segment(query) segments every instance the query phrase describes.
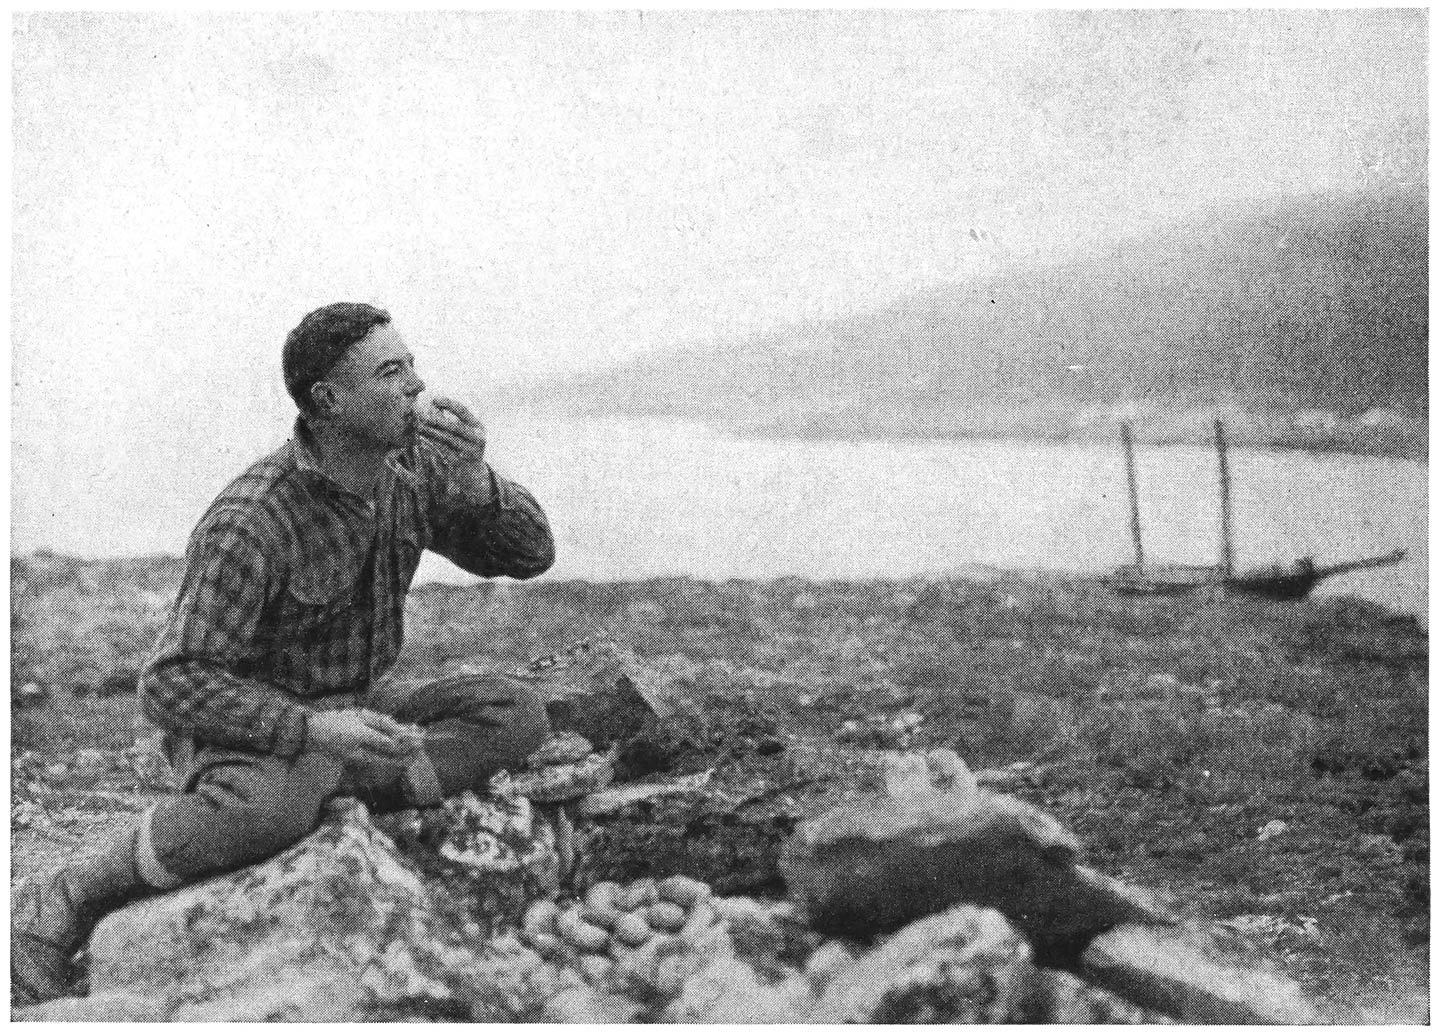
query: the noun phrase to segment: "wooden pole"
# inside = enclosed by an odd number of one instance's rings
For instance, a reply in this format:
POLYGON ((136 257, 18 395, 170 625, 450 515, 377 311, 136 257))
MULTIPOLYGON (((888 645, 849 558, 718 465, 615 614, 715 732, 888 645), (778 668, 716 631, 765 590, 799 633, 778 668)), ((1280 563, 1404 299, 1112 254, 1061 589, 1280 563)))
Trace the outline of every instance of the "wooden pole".
POLYGON ((1125 461, 1130 509, 1131 527, 1136 566, 1143 568, 1144 560, 1138 502, 1138 488, 1134 457, 1134 451, 1130 425, 1127 421, 1121 423, 1120 429, 1125 461))
POLYGON ((1215 443, 1217 450, 1220 484, 1221 524, 1221 565, 1224 575, 1228 578, 1232 576, 1234 565, 1230 481, 1227 444, 1222 421, 1217 417, 1214 422, 1215 443))

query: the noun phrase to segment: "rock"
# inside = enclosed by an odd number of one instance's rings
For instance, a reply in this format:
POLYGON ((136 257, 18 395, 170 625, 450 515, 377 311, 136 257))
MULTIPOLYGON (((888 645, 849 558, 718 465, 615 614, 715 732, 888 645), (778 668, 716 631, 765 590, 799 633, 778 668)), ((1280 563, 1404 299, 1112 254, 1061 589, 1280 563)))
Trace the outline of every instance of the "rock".
POLYGON ((806 1016, 806 1021, 820 1023, 995 1023, 1023 1021, 1038 977, 1031 960, 1029 947, 998 911, 963 906, 914 922, 835 975, 806 1016))
POLYGON ((705 772, 661 781, 629 785, 601 790, 589 795, 577 805, 577 810, 582 817, 591 818, 619 813, 638 804, 662 796, 675 793, 685 793, 701 790, 711 779, 714 773, 712 769, 705 772))
POLYGON ((19 688, 18 692, 12 697, 23 706, 37 706, 45 702, 49 697, 49 691, 41 685, 35 682, 27 682, 19 688))
POLYGON ((817 930, 866 939, 961 903, 999 910, 1039 947, 1082 939, 1126 921, 1168 921, 1162 909, 1122 885, 1076 864, 1079 843, 1049 815, 1017 799, 977 788, 972 777, 957 777, 949 759, 912 756, 894 763, 887 793, 841 804, 815 819, 802 823, 783 851, 780 866, 790 892, 817 930), (924 780, 925 770, 945 772, 949 790, 924 780))
POLYGON ((602 750, 631 739, 677 713, 678 702, 663 679, 629 647, 603 637, 582 640, 563 652, 539 658, 514 675, 534 684, 546 699, 552 726, 558 731, 578 733, 602 750))
POLYGON ((1175 1021, 1169 1017, 1136 1005, 1112 993, 1088 984, 1071 973, 1050 969, 1042 969, 1032 1001, 1030 1021, 1056 1025, 1167 1024, 1175 1021))
POLYGON ((677 997, 666 1004, 657 1021, 668 1023, 718 1023, 751 1025, 790 1024, 803 1021, 812 1002, 809 988, 803 977, 795 975, 777 981, 763 976, 754 967, 737 957, 723 954, 712 958, 684 981, 677 997))
POLYGON ((1258 830, 1256 838, 1260 841, 1264 841, 1275 837, 1282 834, 1288 830, 1288 824, 1279 820, 1271 820, 1258 830))
POLYGON ((1176 925, 1180 920, 1179 915, 1149 890, 1126 883, 1083 865, 1076 865, 1075 874, 1083 889, 1076 898, 1077 908, 1095 915, 1103 915, 1108 926, 1130 923, 1163 926, 1176 925))
POLYGON ((387 1000, 377 999, 354 979, 338 978, 332 968, 313 968, 285 974, 285 978, 272 981, 252 980, 198 1000, 181 1002, 169 1017, 169 1021, 190 1023, 213 1022, 346 1022, 361 1017, 376 1019, 384 1018, 388 1007, 398 1003, 403 999, 387 1000))
POLYGON ((782 885, 779 863, 782 848, 800 821, 830 808, 849 793, 878 790, 884 780, 886 754, 829 747, 796 746, 762 764, 731 764, 692 774, 619 785, 588 797, 576 807, 590 827, 581 831, 580 870, 575 878, 581 886, 604 880, 625 881, 641 875, 685 874, 705 881, 722 895, 774 896, 782 885))
POLYGON ((378 1014, 468 1012, 476 953, 464 938, 467 918, 546 888, 543 838, 527 849, 513 841, 523 835, 529 803, 511 800, 496 810, 509 815, 508 824, 471 797, 448 803, 445 813, 452 824, 430 859, 460 894, 458 903, 442 879, 427 879, 353 800, 337 800, 317 832, 268 862, 132 905, 104 919, 91 939, 89 985, 96 1000, 122 993, 141 996, 170 1018, 192 1021, 241 1020, 336 1021, 378 1014), (485 892, 472 892, 483 880, 485 892))
POLYGON ((468 791, 429 811, 387 816, 379 823, 432 885, 442 890, 442 900, 453 906, 462 925, 487 935, 516 925, 531 902, 557 896, 565 869, 563 835, 556 825, 558 814, 548 819, 526 798, 510 792, 507 780, 498 777, 491 782, 493 792, 480 796, 468 791))
POLYGON ((541 1022, 594 1025, 619 1025, 631 1023, 640 1009, 634 1002, 588 985, 565 986, 546 999, 540 1017, 541 1022))
POLYGON ((748 807, 745 796, 754 787, 720 783, 709 771, 697 775, 618 786, 587 797, 575 806, 584 823, 579 829, 577 886, 584 887, 603 881, 627 882, 641 876, 689 875, 710 884, 717 893, 728 895, 773 894, 778 886, 778 862, 782 845, 802 815, 794 802, 775 796, 748 807))
POLYGON ((1054 769, 1054 765, 1044 765, 1026 761, 1012 763, 1001 769, 982 769, 974 773, 977 782, 980 787, 1001 791, 1014 788, 1018 785, 1041 783, 1054 769))
POLYGON ((823 938, 804 924, 790 902, 764 902, 744 897, 723 897, 714 899, 714 907, 725 927, 733 953, 771 982, 783 978, 787 973, 805 968, 814 954, 824 943, 823 938))
POLYGON ((120 991, 80 997, 62 998, 36 1006, 11 1008, 11 1022, 158 1022, 167 1020, 168 1014, 164 1004, 144 995, 120 991))
POLYGON ((470 993, 471 1019, 481 1022, 551 1022, 624 1023, 632 1021, 642 1007, 616 993, 607 985, 594 985, 578 969, 544 959, 512 933, 492 939, 485 945, 471 971, 470 993))
POLYGON ((607 756, 592 753, 576 761, 560 762, 537 766, 516 773, 509 777, 509 788, 516 793, 538 803, 552 803, 576 800, 606 787, 614 778, 613 765, 607 756))
POLYGON ((1081 971, 1089 980, 1143 1006, 1192 1023, 1309 1024, 1324 1021, 1294 981, 1275 973, 1244 966, 1219 956, 1211 941, 1193 930, 1164 930, 1138 925, 1125 925, 1097 937, 1084 952, 1081 971))
POLYGON ((85 748, 78 751, 74 756, 73 763, 78 770, 85 772, 93 772, 113 767, 118 763, 118 759, 112 754, 93 748, 85 748))

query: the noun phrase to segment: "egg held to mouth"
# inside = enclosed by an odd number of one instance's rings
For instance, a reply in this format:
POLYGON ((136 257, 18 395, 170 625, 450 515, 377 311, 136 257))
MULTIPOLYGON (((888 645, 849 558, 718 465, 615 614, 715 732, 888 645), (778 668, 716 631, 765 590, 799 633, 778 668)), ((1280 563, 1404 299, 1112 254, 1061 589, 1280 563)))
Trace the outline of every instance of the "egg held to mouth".
POLYGON ((432 398, 425 398, 417 402, 415 410, 416 416, 419 423, 429 423, 442 428, 453 428, 462 425, 460 418, 451 412, 436 405, 432 398))

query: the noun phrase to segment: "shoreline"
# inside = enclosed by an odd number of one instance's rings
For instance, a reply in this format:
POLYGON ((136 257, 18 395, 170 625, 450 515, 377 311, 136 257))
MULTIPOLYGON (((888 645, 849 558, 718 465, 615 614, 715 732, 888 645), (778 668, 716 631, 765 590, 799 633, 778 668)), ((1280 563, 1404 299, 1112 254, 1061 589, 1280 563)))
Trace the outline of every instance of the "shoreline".
MULTIPOLYGON (((1058 589, 1100 592, 1120 600, 1127 598, 1110 592, 1104 581, 1110 573, 1060 568, 1003 568, 979 563, 889 577, 844 577, 779 574, 769 577, 704 577, 680 573, 627 578, 543 577, 534 580, 484 579, 463 573, 457 579, 418 574, 409 591, 412 597, 476 591, 486 594, 540 591, 560 592, 610 588, 631 591, 667 586, 749 587, 770 592, 793 586, 797 592, 843 586, 854 589, 886 587, 902 588, 949 584, 980 586, 1013 585, 1018 587, 1051 586, 1058 589)), ((116 591, 118 585, 140 583, 152 602, 177 588, 185 565, 183 555, 162 553, 133 556, 88 557, 42 549, 11 553, 12 600, 26 590, 72 587, 84 592, 116 591), (76 577, 78 567, 88 570, 88 576, 76 577)), ((1373 610, 1383 619, 1412 619, 1428 636, 1428 612, 1392 605, 1355 594, 1332 590, 1318 593, 1296 603, 1266 603, 1241 596, 1227 597, 1239 605, 1277 605, 1304 606, 1349 605, 1373 610)), ((1137 605, 1153 605, 1153 600, 1137 600, 1137 605)), ((1189 600, 1199 605, 1200 595, 1189 600)))
POLYGON ((591 404, 542 403, 530 398, 512 406, 496 404, 496 415, 545 420, 640 420, 692 425, 743 439, 804 442, 981 441, 1077 445, 1118 445, 1121 422, 1130 421, 1136 445, 1143 448, 1212 447, 1214 418, 1223 419, 1231 448, 1318 456, 1333 455, 1398 459, 1428 465, 1429 419, 1383 408, 1348 418, 1329 411, 1306 410, 1288 414, 1259 411, 1232 404, 1156 406, 1139 403, 1132 406, 1078 406, 1071 410, 1043 404, 1018 405, 1011 409, 980 405, 937 416, 922 406, 898 412, 758 412, 754 408, 725 412, 686 409, 662 405, 609 409, 591 404))
MULTIPOLYGON (((706 424, 747 439, 843 442, 906 441, 952 441, 1019 442, 1028 444, 1075 445, 1111 445, 1117 439, 1115 434, 1083 433, 1047 433, 1039 431, 1029 434, 956 429, 947 432, 918 428, 912 430, 896 429, 879 433, 858 433, 848 428, 820 426, 790 427, 761 425, 729 427, 717 424, 706 424)), ((1403 460, 1428 466, 1428 441, 1399 444, 1382 442, 1358 443, 1338 440, 1300 441, 1282 437, 1265 438, 1250 436, 1229 439, 1231 449, 1293 453, 1310 456, 1349 456, 1403 460)), ((1188 447, 1210 448, 1213 442, 1208 436, 1177 435, 1136 436, 1136 446, 1148 448, 1188 447)))

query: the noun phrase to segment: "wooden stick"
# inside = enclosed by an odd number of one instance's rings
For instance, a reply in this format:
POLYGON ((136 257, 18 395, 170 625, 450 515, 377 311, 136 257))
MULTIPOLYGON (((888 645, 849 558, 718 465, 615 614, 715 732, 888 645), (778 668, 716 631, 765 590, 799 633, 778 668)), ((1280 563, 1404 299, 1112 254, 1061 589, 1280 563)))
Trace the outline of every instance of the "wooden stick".
POLYGON ((1232 577, 1234 568, 1231 503, 1227 444, 1222 420, 1217 417, 1214 422, 1215 441, 1218 458, 1220 485, 1221 525, 1221 566, 1225 577, 1232 577))
POLYGON ((1138 490, 1130 423, 1124 420, 1120 428, 1125 460, 1129 498, 1132 536, 1136 567, 1144 568, 1144 559, 1138 503, 1138 490))
POLYGON ((1314 573, 1320 576, 1325 577, 1356 570, 1386 566, 1400 562, 1406 556, 1406 550, 1398 549, 1384 555, 1340 562, 1316 567, 1314 573))

